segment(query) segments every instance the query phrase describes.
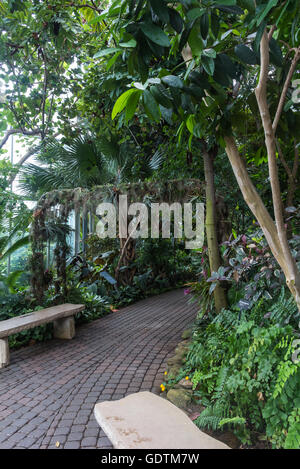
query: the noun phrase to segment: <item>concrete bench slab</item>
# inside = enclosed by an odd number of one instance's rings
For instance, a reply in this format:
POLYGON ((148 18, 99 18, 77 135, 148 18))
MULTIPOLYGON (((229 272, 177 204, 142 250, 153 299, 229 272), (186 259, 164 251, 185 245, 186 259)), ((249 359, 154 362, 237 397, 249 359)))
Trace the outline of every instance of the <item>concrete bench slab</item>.
POLYGON ((170 402, 148 391, 131 394, 120 400, 114 401, 106 401, 95 405, 94 412, 95 417, 98 423, 113 444, 114 448, 121 449, 230 449, 227 445, 200 431, 184 412, 179 409, 170 402))
POLYGON ((9 364, 9 354, 8 337, 21 331, 36 327, 40 325, 52 322, 54 323, 54 337, 61 339, 72 339, 75 335, 75 328, 74 315, 84 310, 86 305, 78 304, 62 304, 30 313, 8 319, 9 320, 0 321, 0 369, 9 364))

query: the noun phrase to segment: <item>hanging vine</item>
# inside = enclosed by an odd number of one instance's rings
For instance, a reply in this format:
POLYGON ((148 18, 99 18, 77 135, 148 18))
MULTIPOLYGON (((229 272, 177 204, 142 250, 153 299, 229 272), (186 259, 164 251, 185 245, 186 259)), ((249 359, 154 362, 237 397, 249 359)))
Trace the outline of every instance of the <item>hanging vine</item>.
MULTIPOLYGON (((31 234, 32 241, 31 276, 31 283, 32 293, 40 304, 49 285, 49 277, 44 264, 44 253, 47 240, 51 238, 51 231, 47 226, 47 218, 51 218, 53 223, 62 226, 67 226, 70 213, 74 210, 83 210, 95 214, 95 207, 102 202, 112 202, 117 208, 120 195, 127 195, 128 205, 136 201, 163 202, 169 203, 178 202, 183 202, 203 196, 204 186, 200 180, 196 179, 172 180, 160 182, 144 182, 115 185, 96 186, 90 190, 81 188, 57 190, 44 194, 38 202, 34 213, 31 234)), ((54 253, 56 274, 54 280, 55 294, 63 299, 67 294, 67 286, 66 263, 69 250, 67 239, 67 229, 61 231, 56 236, 54 253)), ((120 244, 121 264, 128 266, 135 259, 135 243, 133 239, 127 240, 120 237, 120 244)), ((122 283, 131 283, 134 273, 130 272, 122 275, 122 283)), ((117 267, 120 271, 121 265, 117 267)))

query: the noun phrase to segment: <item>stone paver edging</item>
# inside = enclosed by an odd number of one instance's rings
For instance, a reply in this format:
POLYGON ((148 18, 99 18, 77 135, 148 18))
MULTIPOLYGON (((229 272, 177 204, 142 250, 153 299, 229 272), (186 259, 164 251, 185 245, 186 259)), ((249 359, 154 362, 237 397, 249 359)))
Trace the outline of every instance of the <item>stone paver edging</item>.
POLYGON ((112 448, 111 443, 96 421, 93 414, 94 405, 99 402, 118 399, 139 391, 150 391, 159 394, 167 360, 179 341, 183 331, 195 318, 197 310, 196 304, 189 304, 181 289, 143 300, 100 319, 77 328, 76 337, 70 341, 52 340, 11 352, 11 367, 0 370, 0 449, 23 448, 57 448, 56 442, 59 448, 112 448))

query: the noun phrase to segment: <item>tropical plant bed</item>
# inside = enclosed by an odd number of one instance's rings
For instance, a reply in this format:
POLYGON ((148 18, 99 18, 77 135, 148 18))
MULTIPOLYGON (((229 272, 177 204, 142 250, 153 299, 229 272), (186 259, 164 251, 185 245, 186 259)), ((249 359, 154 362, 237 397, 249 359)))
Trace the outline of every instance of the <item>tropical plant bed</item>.
POLYGON ((249 312, 246 319, 246 312, 239 314, 235 311, 223 311, 212 321, 202 318, 194 326, 190 339, 182 341, 175 350, 175 354, 168 362, 168 369, 165 373, 165 380, 161 387, 165 397, 188 413, 198 427, 203 431, 233 447, 246 448, 275 448, 296 449, 300 448, 300 365, 292 360, 295 336, 291 325, 281 324, 276 315, 280 310, 283 315, 283 297, 274 307, 264 323, 262 315, 263 309, 261 302, 249 312))
MULTIPOLYGON (((148 290, 143 290, 137 287, 126 286, 121 288, 114 298, 101 297, 97 295, 88 294, 84 288, 71 291, 65 302, 81 303, 85 304, 85 310, 75 315, 75 320, 76 326, 93 321, 112 313, 116 311, 123 306, 127 306, 139 300, 173 290, 177 288, 182 288, 183 285, 179 284, 176 286, 171 286, 163 288, 151 288, 148 290)), ((0 300, 0 321, 26 314, 61 303, 53 296, 48 295, 45 299, 42 305, 38 305, 30 298, 26 292, 3 295, 0 300)), ((20 332, 9 337, 9 345, 10 349, 17 349, 29 345, 33 345, 37 342, 41 342, 53 339, 53 328, 52 324, 44 324, 31 329, 20 332)))

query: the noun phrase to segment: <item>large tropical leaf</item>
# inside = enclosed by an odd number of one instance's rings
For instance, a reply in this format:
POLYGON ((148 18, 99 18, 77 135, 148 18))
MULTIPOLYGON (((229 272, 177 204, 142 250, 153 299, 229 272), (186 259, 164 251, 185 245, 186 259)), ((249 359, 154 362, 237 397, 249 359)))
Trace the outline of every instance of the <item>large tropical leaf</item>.
POLYGON ((9 247, 6 249, 4 253, 0 255, 0 259, 3 260, 16 251, 20 248, 29 244, 30 240, 29 234, 16 241, 9 247))

